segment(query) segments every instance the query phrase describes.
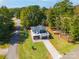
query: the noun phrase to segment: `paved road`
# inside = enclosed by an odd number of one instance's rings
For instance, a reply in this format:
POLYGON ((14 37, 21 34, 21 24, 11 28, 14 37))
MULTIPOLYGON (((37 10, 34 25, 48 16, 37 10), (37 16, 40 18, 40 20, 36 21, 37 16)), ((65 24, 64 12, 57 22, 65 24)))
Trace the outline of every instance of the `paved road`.
POLYGON ((68 55, 64 55, 61 59, 79 59, 79 45, 78 48, 77 48, 73 51, 72 52, 67 54, 68 55))
POLYGON ((50 42, 49 40, 43 40, 44 45, 45 45, 52 57, 52 59, 60 59, 61 57, 61 56, 58 52, 50 42))
POLYGON ((11 39, 10 44, 11 44, 8 50, 8 53, 6 58, 9 59, 18 59, 17 53, 17 49, 19 37, 20 35, 19 36, 20 28, 20 22, 17 21, 20 19, 16 20, 17 23, 15 32, 14 33, 11 39))

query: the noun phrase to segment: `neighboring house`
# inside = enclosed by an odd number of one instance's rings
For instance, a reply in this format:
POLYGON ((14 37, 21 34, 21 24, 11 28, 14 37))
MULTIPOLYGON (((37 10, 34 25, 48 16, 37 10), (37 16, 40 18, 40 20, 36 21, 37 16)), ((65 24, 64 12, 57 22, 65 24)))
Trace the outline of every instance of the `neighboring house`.
POLYGON ((33 27, 31 27, 31 31, 32 39, 36 40, 41 39, 48 39, 49 37, 49 33, 47 32, 45 27, 41 25, 33 27))

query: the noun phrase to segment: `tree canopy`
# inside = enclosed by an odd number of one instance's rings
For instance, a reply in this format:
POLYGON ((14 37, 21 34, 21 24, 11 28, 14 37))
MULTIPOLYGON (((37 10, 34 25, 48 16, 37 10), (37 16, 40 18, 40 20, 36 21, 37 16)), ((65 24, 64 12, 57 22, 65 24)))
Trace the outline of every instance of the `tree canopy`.
POLYGON ((79 25, 77 22, 78 22, 78 18, 79 18, 75 12, 74 14, 74 7, 72 3, 72 2, 69 1, 71 0, 63 0, 59 2, 54 5, 54 7, 50 8, 45 8, 47 7, 40 8, 40 6, 36 5, 32 5, 27 7, 19 8, 15 8, 14 10, 17 16, 17 18, 20 18, 21 19, 21 23, 24 27, 28 27, 27 28, 31 26, 35 26, 40 24, 44 25, 45 24, 49 26, 49 27, 53 27, 57 29, 57 30, 61 30, 63 32, 68 34, 72 37, 74 38, 72 39, 77 39, 79 35, 79 33, 77 32, 79 29, 78 27, 79 25))
POLYGON ((13 33, 14 24, 12 20, 11 21, 12 15, 9 15, 12 13, 10 13, 8 8, 4 6, 3 5, 0 9, 0 40, 5 41, 4 39, 8 39, 11 35, 12 31, 13 33))

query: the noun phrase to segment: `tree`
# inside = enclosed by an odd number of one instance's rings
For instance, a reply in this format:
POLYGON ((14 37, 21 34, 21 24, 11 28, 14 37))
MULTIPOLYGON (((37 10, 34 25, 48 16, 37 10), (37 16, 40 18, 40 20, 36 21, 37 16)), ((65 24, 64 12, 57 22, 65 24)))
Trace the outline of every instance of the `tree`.
POLYGON ((11 21, 12 16, 11 16, 9 11, 7 7, 3 6, 0 8, 0 40, 5 41, 7 41, 3 39, 9 39, 11 35, 12 31, 13 33, 14 24, 12 20, 11 21))
POLYGON ((44 15, 40 9, 40 7, 36 5, 32 6, 30 6, 26 8, 24 8, 21 10, 21 14, 20 18, 21 18, 23 24, 28 27, 31 26, 33 26, 38 25, 42 23, 42 19, 43 21, 45 17, 44 15))
POLYGON ((72 4, 69 0, 63 0, 63 1, 56 3, 53 9, 54 12, 56 17, 56 26, 59 30, 60 29, 65 32, 69 32, 69 25, 68 27, 69 19, 67 18, 71 18, 74 14, 73 8, 74 8, 72 4), (67 20, 67 21, 66 22, 66 20, 67 20))
POLYGON ((47 21, 49 26, 51 27, 55 27, 55 15, 52 8, 50 8, 47 12, 47 21))
POLYGON ((72 16, 73 12, 73 8, 74 8, 72 4, 69 0, 63 0, 63 1, 56 3, 53 9, 55 10, 53 11, 57 14, 56 15, 66 14, 64 13, 68 14, 71 14, 72 16))
POLYGON ((70 33, 72 37, 74 40, 78 40, 79 42, 79 16, 75 15, 76 16, 72 17, 70 24, 70 33))
POLYGON ((62 26, 61 30, 66 33, 69 33, 70 29, 70 25, 69 27, 71 20, 70 22, 71 18, 71 17, 64 16, 66 17, 61 17, 61 28, 62 26))

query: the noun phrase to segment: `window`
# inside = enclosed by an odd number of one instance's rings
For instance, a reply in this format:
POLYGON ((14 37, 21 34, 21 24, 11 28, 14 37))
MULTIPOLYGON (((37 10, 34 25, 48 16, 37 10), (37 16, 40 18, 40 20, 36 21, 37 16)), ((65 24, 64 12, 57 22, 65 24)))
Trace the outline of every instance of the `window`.
POLYGON ((40 30, 40 33, 47 33, 46 30, 40 30))

